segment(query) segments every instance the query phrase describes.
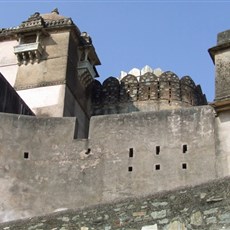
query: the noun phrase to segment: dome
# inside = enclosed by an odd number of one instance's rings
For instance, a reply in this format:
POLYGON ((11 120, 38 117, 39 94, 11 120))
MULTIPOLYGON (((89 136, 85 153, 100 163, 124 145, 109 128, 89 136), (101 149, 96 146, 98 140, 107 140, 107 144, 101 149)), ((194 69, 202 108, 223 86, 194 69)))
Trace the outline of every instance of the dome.
POLYGON ((135 68, 128 72, 121 72, 123 73, 119 80, 113 77, 106 79, 102 85, 101 92, 101 104, 96 104, 95 109, 93 113, 99 115, 99 114, 126 113, 140 111, 151 111, 170 110, 187 107, 203 105, 207 104, 205 96, 202 92, 201 87, 196 85, 190 76, 185 76, 180 79, 173 71, 163 71, 159 69, 154 70, 150 67, 147 66, 142 69, 141 74, 139 69, 135 68))
POLYGON ((59 12, 57 8, 55 9, 50 13, 42 14, 39 15, 45 20, 43 21, 54 21, 63 19, 67 19, 69 18, 61 15, 59 15, 59 12))

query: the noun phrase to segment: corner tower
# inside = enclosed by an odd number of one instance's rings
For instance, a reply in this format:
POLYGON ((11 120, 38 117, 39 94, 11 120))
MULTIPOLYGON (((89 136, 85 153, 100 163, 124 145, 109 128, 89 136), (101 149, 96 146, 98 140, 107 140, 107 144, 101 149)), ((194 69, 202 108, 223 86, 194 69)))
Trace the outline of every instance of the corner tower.
POLYGON ((219 177, 230 176, 230 137, 229 133, 230 129, 230 30, 227 30, 218 34, 217 39, 217 46, 214 47, 210 49, 209 48, 209 52, 215 65, 215 99, 212 105, 215 109, 217 113, 216 121, 216 138, 215 136, 216 142, 216 152, 217 160, 216 162, 218 175, 219 177))
POLYGON ((73 22, 71 18, 66 17, 59 15, 57 8, 50 13, 46 14, 35 13, 26 20, 16 27, 5 29, 0 29, 0 48, 4 48, 8 52, 1 52, 0 57, 0 71, 16 90, 21 97, 36 115, 52 117, 73 116, 78 117, 78 137, 87 137, 90 114, 90 88, 94 78, 98 76, 95 65, 100 65, 100 61, 96 53, 90 37, 86 32, 81 33, 77 26, 73 22))
POLYGON ((222 32, 217 35, 217 45, 214 47, 209 49, 209 52, 213 61, 215 65, 215 97, 214 104, 213 104, 217 111, 222 111, 229 110, 230 108, 230 30, 229 30, 222 32))

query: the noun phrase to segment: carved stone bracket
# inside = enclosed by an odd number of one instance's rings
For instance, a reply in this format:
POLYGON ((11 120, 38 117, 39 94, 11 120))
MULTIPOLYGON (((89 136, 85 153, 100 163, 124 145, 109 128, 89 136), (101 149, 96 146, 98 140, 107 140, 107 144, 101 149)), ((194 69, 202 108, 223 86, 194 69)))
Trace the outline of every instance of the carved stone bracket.
POLYGON ((80 61, 78 64, 78 75, 81 82, 85 88, 90 84, 97 75, 95 71, 94 70, 93 66, 91 65, 89 61, 85 60, 84 61, 80 61))

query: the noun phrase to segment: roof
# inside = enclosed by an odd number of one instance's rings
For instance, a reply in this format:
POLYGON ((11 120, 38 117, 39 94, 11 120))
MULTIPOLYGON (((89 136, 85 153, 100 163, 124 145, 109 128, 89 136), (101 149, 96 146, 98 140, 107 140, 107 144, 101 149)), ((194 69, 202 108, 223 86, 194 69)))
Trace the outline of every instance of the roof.
POLYGON ((42 14, 39 15, 45 20, 43 21, 51 21, 65 19, 69 18, 61 15, 59 15, 59 12, 57 8, 55 9, 50 13, 42 14))
POLYGON ((64 28, 70 27, 75 29, 78 35, 80 35, 80 31, 76 25, 75 25, 70 17, 67 17, 59 15, 58 9, 54 9, 51 13, 43 14, 38 13, 40 12, 36 12, 30 16, 27 20, 23 21, 19 26, 8 28, 0 28, 0 37, 8 37, 16 35, 16 34, 31 31, 43 29, 64 28))

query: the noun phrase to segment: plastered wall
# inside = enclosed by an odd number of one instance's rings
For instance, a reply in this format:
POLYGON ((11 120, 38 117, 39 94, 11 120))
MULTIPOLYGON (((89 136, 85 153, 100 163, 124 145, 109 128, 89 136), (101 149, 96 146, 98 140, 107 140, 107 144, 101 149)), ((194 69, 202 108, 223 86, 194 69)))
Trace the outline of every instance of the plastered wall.
POLYGON ((40 42, 43 48, 43 54, 39 63, 35 63, 33 64, 29 63, 26 65, 22 64, 19 68, 17 73, 17 77, 15 85, 16 89, 20 90, 29 88, 63 83, 66 77, 67 56, 68 52, 69 38, 69 30, 64 32, 54 33, 50 33, 49 36, 45 36, 41 37, 40 42))
POLYGON ((17 59, 16 55, 14 53, 14 46, 18 45, 18 42, 15 40, 12 40, 8 41, 0 42, 0 72, 7 80, 11 85, 12 86, 14 86, 16 79, 17 69, 18 71, 17 59))
POLYGON ((62 117, 63 113, 64 101, 65 90, 66 86, 63 84, 61 85, 57 85, 41 87, 32 88, 32 89, 21 90, 17 92, 20 96, 22 98, 25 100, 27 104, 33 111, 37 116, 50 117, 48 116, 58 117, 62 117))
POLYGON ((77 127, 75 118, 38 118, 5 114, 1 114, 0 125, 0 181, 1 185, 0 190, 1 194, 0 203, 0 220, 4 221, 49 213, 61 208, 85 207, 94 204, 108 202, 122 198, 155 193, 183 186, 199 184, 216 178, 215 157, 214 116, 212 107, 207 106, 194 108, 152 113, 133 113, 129 114, 93 117, 90 122, 90 139, 74 139, 77 127), (157 146, 161 147, 159 153, 155 152, 157 146), (183 146, 187 146, 185 150, 183 146))

